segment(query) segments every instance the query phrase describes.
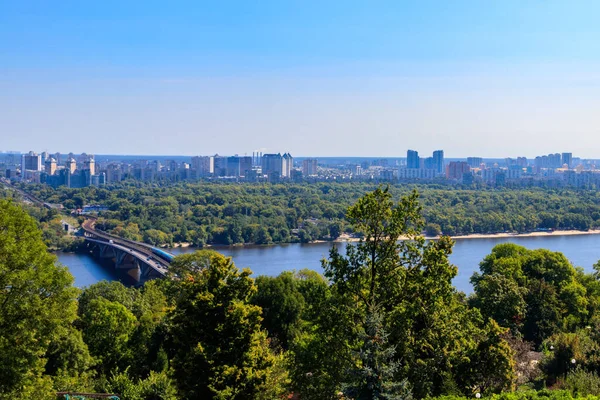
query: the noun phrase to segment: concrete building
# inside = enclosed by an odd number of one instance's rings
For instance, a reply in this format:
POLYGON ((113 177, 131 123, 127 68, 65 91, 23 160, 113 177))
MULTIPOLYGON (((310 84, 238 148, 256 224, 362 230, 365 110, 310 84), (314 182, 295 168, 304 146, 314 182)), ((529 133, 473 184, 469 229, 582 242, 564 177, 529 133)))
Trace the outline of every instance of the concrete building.
POLYGON ((107 166, 106 171, 106 183, 110 183, 119 182, 123 180, 123 171, 120 166, 121 165, 115 164, 111 164, 107 166))
POLYGON ((536 157, 534 161, 534 165, 538 170, 544 168, 562 168, 562 156, 558 153, 554 154, 550 154, 536 157))
POLYGON ((519 179, 522 177, 523 173, 523 168, 518 165, 509 166, 505 173, 506 177, 506 179, 513 180, 519 179))
POLYGON ((249 177, 252 175, 253 165, 253 161, 251 156, 241 156, 243 157, 239 157, 239 171, 240 177, 249 177))
POLYGON ((446 179, 460 181, 463 179, 463 175, 470 172, 470 167, 468 163, 463 161, 451 161, 446 167, 446 179))
POLYGON ((106 175, 103 173, 100 174, 91 176, 91 183, 90 181, 91 186, 96 186, 96 187, 100 186, 104 186, 106 183, 106 175))
POLYGON ((50 158, 45 161, 45 173, 49 175, 54 175, 57 169, 57 162, 54 158, 50 158))
POLYGON ((468 157, 467 160, 467 162, 471 168, 481 168, 481 164, 483 164, 483 159, 480 157, 468 157))
POLYGON ((264 175, 266 175, 270 178, 277 175, 281 178, 283 171, 282 172, 283 164, 283 158, 280 153, 276 154, 263 154, 261 161, 262 173, 264 175))
POLYGON ((435 164, 434 159, 433 157, 428 157, 426 158, 421 158, 420 161, 420 168, 427 169, 437 170, 437 168, 435 168, 435 164))
POLYGON ((293 167, 293 158, 290 153, 285 153, 282 158, 282 177, 287 178, 291 178, 291 171, 293 167))
POLYGON ((569 168, 572 168, 573 164, 573 158, 572 153, 562 153, 562 159, 561 161, 563 166, 566 165, 568 169, 569 168))
POLYGON ((89 171, 90 175, 95 175, 95 161, 93 157, 94 156, 91 157, 86 159, 83 163, 83 170, 89 171))
POLYGON ((196 177, 198 178, 210 176, 214 171, 214 157, 208 156, 196 156, 191 158, 191 168, 196 171, 196 177))
POLYGON ((433 152, 433 167, 437 172, 440 175, 445 173, 444 154, 443 150, 437 150, 433 152))
POLYGON ((407 153, 407 163, 406 165, 407 169, 416 169, 420 168, 420 159, 417 151, 412 150, 408 150, 407 153))
POLYGON ((77 169, 77 165, 75 159, 71 157, 71 158, 68 159, 66 163, 66 169, 68 169, 72 175, 77 169))
POLYGON ((309 158, 311 159, 307 159, 303 160, 302 165, 302 171, 304 176, 312 176, 317 175, 317 166, 318 162, 317 159, 309 158))
POLYGON ((213 158, 213 175, 217 177, 222 177, 227 176, 227 157, 216 155, 213 158))
POLYGON ((21 162, 21 172, 23 175, 25 171, 42 171, 42 156, 31 151, 27 154, 23 154, 21 162))
POLYGON ((415 179, 430 180, 435 178, 437 174, 436 170, 431 169, 417 168, 400 168, 398 171, 398 179, 415 179))
POLYGON ((239 177, 240 175, 240 157, 238 156, 229 156, 231 157, 227 157, 226 166, 226 172, 225 176, 234 177, 239 177))

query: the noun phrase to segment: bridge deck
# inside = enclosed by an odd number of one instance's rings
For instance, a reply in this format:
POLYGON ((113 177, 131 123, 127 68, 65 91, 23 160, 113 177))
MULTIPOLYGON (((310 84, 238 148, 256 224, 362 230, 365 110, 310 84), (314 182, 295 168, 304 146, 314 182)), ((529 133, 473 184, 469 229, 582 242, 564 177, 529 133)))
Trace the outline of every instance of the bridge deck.
POLYGON ((163 275, 167 274, 168 269, 164 266, 162 260, 157 259, 157 258, 141 252, 135 249, 129 247, 123 246, 117 243, 111 243, 104 240, 93 239, 91 238, 86 238, 87 241, 98 243, 112 247, 118 249, 135 257, 157 271, 158 272, 163 275))
POLYGON ((147 259, 151 259, 162 270, 167 270, 170 264, 169 262, 155 255, 152 251, 152 247, 148 245, 125 239, 109 234, 105 232, 96 230, 94 226, 95 222, 95 218, 86 217, 86 218, 82 225, 83 231, 94 237, 101 239, 102 243, 113 245, 117 245, 126 249, 125 251, 132 250, 139 258, 144 260, 144 262, 148 263, 147 259))

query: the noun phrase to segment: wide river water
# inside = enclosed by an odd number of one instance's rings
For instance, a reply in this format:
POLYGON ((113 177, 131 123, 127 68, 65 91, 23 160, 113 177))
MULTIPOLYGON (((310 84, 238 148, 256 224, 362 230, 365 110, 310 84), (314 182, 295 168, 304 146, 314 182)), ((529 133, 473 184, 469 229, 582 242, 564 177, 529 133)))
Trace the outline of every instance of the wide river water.
MULTIPOLYGON (((469 293, 473 291, 469 280, 473 273, 478 271, 480 262, 496 244, 510 242, 532 249, 541 248, 562 252, 576 266, 581 266, 587 271, 592 271, 592 267, 600 258, 600 234, 584 235, 499 238, 457 239, 450 261, 458 267, 458 273, 453 282, 457 289, 469 293)), ((307 268, 322 272, 320 260, 326 256, 333 243, 315 243, 313 244, 294 244, 263 246, 217 247, 213 248, 227 256, 231 256, 237 267, 249 267, 255 275, 277 275, 282 271, 307 268)), ((113 271, 89 255, 85 254, 57 253, 59 262, 68 267, 75 278, 75 285, 79 287, 87 286, 102 280, 113 280, 118 278, 113 271)), ((176 254, 192 251, 196 249, 177 248, 170 250, 176 254)), ((347 243, 336 243, 342 253, 347 243)))

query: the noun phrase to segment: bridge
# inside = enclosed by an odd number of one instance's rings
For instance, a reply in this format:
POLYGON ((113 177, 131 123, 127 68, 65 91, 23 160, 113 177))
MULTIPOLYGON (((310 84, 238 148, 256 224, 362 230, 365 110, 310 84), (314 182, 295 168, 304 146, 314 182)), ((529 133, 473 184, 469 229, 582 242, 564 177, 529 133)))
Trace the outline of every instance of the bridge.
POLYGON ((148 245, 118 237, 95 229, 96 218, 87 216, 83 223, 82 227, 87 248, 92 254, 99 258, 112 260, 116 270, 123 271, 134 280, 140 284, 152 279, 161 278, 165 276, 168 270, 170 262, 160 257, 154 252, 152 247, 148 245))
MULTIPOLYGON (((137 283, 142 284, 149 280, 163 277, 167 274, 172 254, 156 249, 149 245, 118 237, 95 229, 96 217, 86 216, 82 226, 84 237, 88 251, 99 258, 112 260, 116 270, 123 271, 137 283)), ((1 179, 0 183, 8 188, 16 191, 27 200, 41 207, 47 207, 47 203, 1 179)))

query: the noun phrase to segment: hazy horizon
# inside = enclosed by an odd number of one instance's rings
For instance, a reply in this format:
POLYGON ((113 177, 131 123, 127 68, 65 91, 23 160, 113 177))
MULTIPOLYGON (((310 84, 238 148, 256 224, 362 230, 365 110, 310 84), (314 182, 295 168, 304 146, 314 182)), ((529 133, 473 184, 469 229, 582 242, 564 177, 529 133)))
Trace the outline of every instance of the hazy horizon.
POLYGON ((600 158, 600 68, 600 26, 596 23, 600 3, 588 0, 575 2, 510 0, 491 5, 475 0, 403 2, 286 2, 266 1, 255 4, 237 1, 220 4, 109 1, 89 4, 72 1, 50 4, 39 1, 20 2, 9 0, 0 5, 0 151, 70 151, 77 153, 143 155, 252 154, 253 150, 320 157, 364 157, 403 158, 410 147, 425 155, 442 148, 449 159, 476 156, 498 158, 569 152, 580 158, 600 158))

